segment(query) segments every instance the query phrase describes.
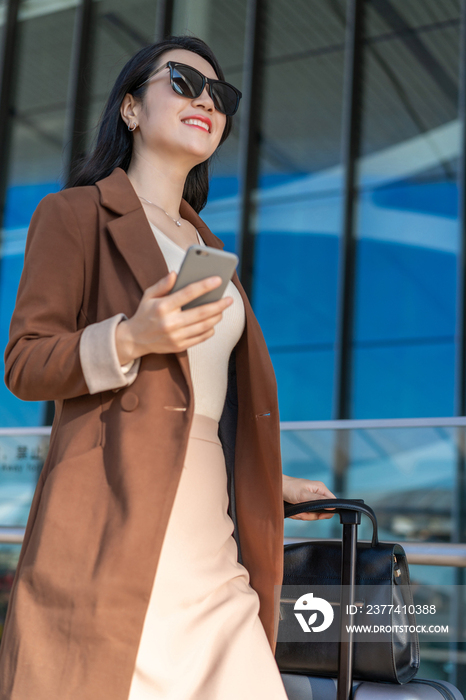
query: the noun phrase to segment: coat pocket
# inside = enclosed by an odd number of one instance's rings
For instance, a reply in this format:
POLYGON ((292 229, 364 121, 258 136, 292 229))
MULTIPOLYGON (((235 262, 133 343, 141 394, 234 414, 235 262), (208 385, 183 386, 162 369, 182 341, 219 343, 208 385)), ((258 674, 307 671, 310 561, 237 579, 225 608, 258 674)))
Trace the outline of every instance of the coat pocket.
POLYGON ((39 604, 73 606, 86 582, 90 582, 99 554, 100 547, 107 525, 110 487, 106 478, 102 447, 98 446, 83 454, 66 459, 53 466, 43 484, 35 518, 18 577, 31 589, 31 596, 39 604))

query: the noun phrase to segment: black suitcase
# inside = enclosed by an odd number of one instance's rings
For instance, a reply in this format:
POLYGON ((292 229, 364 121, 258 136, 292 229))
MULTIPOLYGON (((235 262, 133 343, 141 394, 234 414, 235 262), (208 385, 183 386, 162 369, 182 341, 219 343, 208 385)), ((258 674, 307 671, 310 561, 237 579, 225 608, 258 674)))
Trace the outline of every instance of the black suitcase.
MULTIPOLYGON (((404 684, 353 681, 353 640, 351 635, 345 634, 345 641, 340 641, 338 673, 337 679, 320 677, 282 672, 281 675, 289 700, 442 700, 464 700, 463 695, 451 684, 445 681, 425 679, 416 679, 404 684)), ((354 591, 356 559, 357 528, 361 521, 361 513, 356 511, 348 512, 353 501, 347 500, 344 511, 336 509, 343 527, 342 546, 342 560, 341 595, 350 594, 354 591)), ((316 512, 332 505, 330 501, 310 501, 298 504, 285 504, 285 518, 303 512, 316 512)), ((343 613, 340 620, 340 629, 344 629, 349 621, 343 613)), ((340 601, 340 610, 345 611, 346 599, 340 601)), ((357 504, 365 504, 360 499, 357 504)))

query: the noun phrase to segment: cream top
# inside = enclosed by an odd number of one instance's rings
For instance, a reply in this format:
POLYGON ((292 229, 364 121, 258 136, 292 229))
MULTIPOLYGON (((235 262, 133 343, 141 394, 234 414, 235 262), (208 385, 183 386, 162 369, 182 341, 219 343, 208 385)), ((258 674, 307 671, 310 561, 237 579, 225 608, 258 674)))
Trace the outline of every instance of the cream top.
MULTIPOLYGON (((230 281, 227 286, 223 296, 231 296, 234 303, 227 307, 220 322, 215 325, 215 332, 213 336, 187 349, 194 394, 194 412, 211 417, 218 422, 221 416, 226 396, 228 375, 228 363, 231 352, 243 333, 245 322, 244 306, 241 295, 234 284, 230 281)), ((170 238, 154 225, 149 222, 163 254, 169 271, 178 272, 185 255, 185 250, 178 245, 170 238)), ((197 231, 200 245, 205 244, 197 231)))

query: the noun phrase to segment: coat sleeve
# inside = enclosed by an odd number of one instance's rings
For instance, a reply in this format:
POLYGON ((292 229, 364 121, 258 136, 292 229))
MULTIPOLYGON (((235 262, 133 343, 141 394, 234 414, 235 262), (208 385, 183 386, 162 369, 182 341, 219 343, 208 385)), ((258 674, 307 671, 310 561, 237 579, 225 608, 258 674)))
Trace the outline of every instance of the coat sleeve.
POLYGON ((84 330, 81 338, 79 352, 85 380, 91 394, 110 389, 114 390, 132 384, 136 379, 139 369, 141 357, 122 366, 120 364, 117 352, 115 334, 117 325, 127 318, 125 314, 121 313, 104 321, 87 326, 84 330))
POLYGON ((116 324, 125 317, 123 313, 101 322, 78 328, 78 320, 82 310, 85 274, 84 246, 79 226, 71 206, 63 194, 58 192, 46 196, 38 205, 31 220, 26 244, 24 265, 10 327, 10 336, 5 352, 5 384, 20 399, 33 401, 66 399, 107 389, 120 388, 134 382, 138 366, 121 368, 117 360, 114 339, 116 324), (105 360, 108 365, 104 383, 91 380, 102 374, 102 364, 105 360), (106 349, 113 343, 113 355, 106 355, 106 349), (95 352, 90 351, 93 344, 95 352))

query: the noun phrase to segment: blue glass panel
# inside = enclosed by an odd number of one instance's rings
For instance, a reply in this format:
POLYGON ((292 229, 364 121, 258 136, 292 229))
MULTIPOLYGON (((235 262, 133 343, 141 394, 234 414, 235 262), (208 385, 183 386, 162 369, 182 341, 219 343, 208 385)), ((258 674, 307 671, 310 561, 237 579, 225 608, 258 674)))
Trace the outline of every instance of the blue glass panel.
POLYGON ((451 415, 455 409, 455 371, 457 260, 460 245, 458 214, 458 159, 461 147, 462 133, 458 115, 459 2, 440 5, 433 0, 417 4, 415 10, 410 3, 393 0, 391 14, 377 3, 367 3, 362 99, 361 154, 358 163, 358 210, 355 218, 357 238, 351 417, 405 417, 451 415), (394 28, 394 15, 401 30, 394 28))
MULTIPOLYGON (((0 370, 4 375, 3 354, 8 338, 8 332, 23 264, 23 257, 27 231, 32 214, 45 195, 60 189, 66 158, 64 147, 67 118, 67 104, 76 7, 71 3, 55 5, 50 3, 36 3, 32 9, 28 3, 21 3, 20 12, 21 41, 15 80, 15 102, 13 110, 10 159, 8 165, 8 185, 0 251, 0 336, 2 348, 0 370)), ((13 396, 1 382, 0 387, 0 426, 37 426, 43 423, 45 403, 23 402, 13 396)))
MULTIPOLYGON (((379 241, 361 238, 358 248, 357 272, 359 281, 357 289, 356 303, 357 311, 355 333, 356 346, 362 343, 389 343, 394 340, 407 344, 412 341, 453 341, 455 328, 456 256, 451 251, 411 245, 383 240, 379 241)), ((441 231, 440 225, 437 230, 440 237, 441 231)))
MULTIPOLYGON (((8 342, 10 321, 15 306, 16 296, 24 261, 24 250, 29 222, 32 215, 39 201, 50 192, 57 192, 60 188, 60 184, 56 182, 48 182, 10 187, 7 193, 5 226, 0 254, 0 340, 1 346, 4 350, 8 342)), ((40 402, 27 402, 17 399, 2 382, 0 386, 0 427, 31 427, 43 424, 44 404, 40 402)), ((2 351, 0 367, 3 377, 4 373, 4 355, 2 351)))
POLYGON ((238 178, 217 176, 212 178, 210 183, 208 203, 204 209, 200 212, 200 216, 213 233, 215 235, 223 241, 225 245, 224 250, 232 252, 236 252, 236 238, 239 215, 238 178))
POLYGON ((389 189, 366 191, 360 197, 355 327, 354 336, 354 388, 351 415, 355 417, 402 417, 452 415, 454 408, 454 383, 456 304, 456 252, 458 248, 457 188, 455 183, 443 182, 413 185, 408 182, 389 189), (400 209, 395 205, 400 198, 400 209))
MULTIPOLYGON (((387 541, 432 541, 449 542, 455 539, 454 503, 457 480, 458 451, 462 440, 461 429, 449 427, 356 428, 352 430, 298 429, 287 430, 284 425, 281 434, 283 472, 290 476, 323 481, 332 492, 337 462, 348 465, 343 474, 344 491, 336 494, 346 498, 361 498, 374 509, 379 522, 380 538, 387 541)), ((335 518, 325 521, 313 522, 285 519, 285 537, 324 537, 341 535, 339 521, 335 518)), ((360 539, 368 539, 371 535, 371 523, 364 517, 360 529, 360 539)))
POLYGON ((28 228, 30 220, 39 202, 49 193, 59 191, 62 186, 62 182, 42 182, 14 185, 8 188, 5 208, 4 227, 7 231, 22 228, 28 228))
POLYGON ((252 302, 270 352, 277 378, 281 420, 325 419, 332 416, 333 379, 339 235, 341 230, 342 176, 340 142, 344 55, 344 21, 346 2, 339 0, 331 4, 315 2, 285 5, 277 0, 272 0, 269 7, 265 32, 265 68, 263 102, 260 129, 260 165, 257 215, 251 225, 255 233, 254 270, 252 302))
POLYGON ((417 345, 413 343, 393 344, 387 343, 385 347, 355 348, 353 370, 355 384, 352 405, 352 415, 356 418, 379 418, 444 416, 453 415, 455 345, 453 341, 437 341, 417 345))
MULTIPOLYGON (((281 420, 308 420, 330 417, 332 409, 333 348, 335 323, 338 240, 335 235, 273 231, 269 233, 263 232, 258 235, 256 241, 255 289, 253 305, 269 349, 277 378, 281 420)), ((297 217, 301 213, 297 207, 295 211, 297 217)), ((276 217, 280 218, 280 212, 276 212, 276 217)))
POLYGON ((316 420, 331 416, 332 406, 332 396, 329 388, 332 384, 334 365, 334 350, 321 350, 296 352, 290 351, 279 353, 271 348, 271 357, 277 379, 280 419, 289 421, 298 420, 316 420))
MULTIPOLYGON (((2 255, 0 259, 0 338, 2 349, 6 347, 8 340, 9 325, 15 302, 17 289, 23 265, 23 255, 2 255)), ((33 402, 25 402, 18 399, 10 392, 2 380, 0 384, 0 427, 35 426, 42 424, 43 407, 41 403, 33 402)), ((0 368, 4 377, 4 357, 2 352, 0 368)))

